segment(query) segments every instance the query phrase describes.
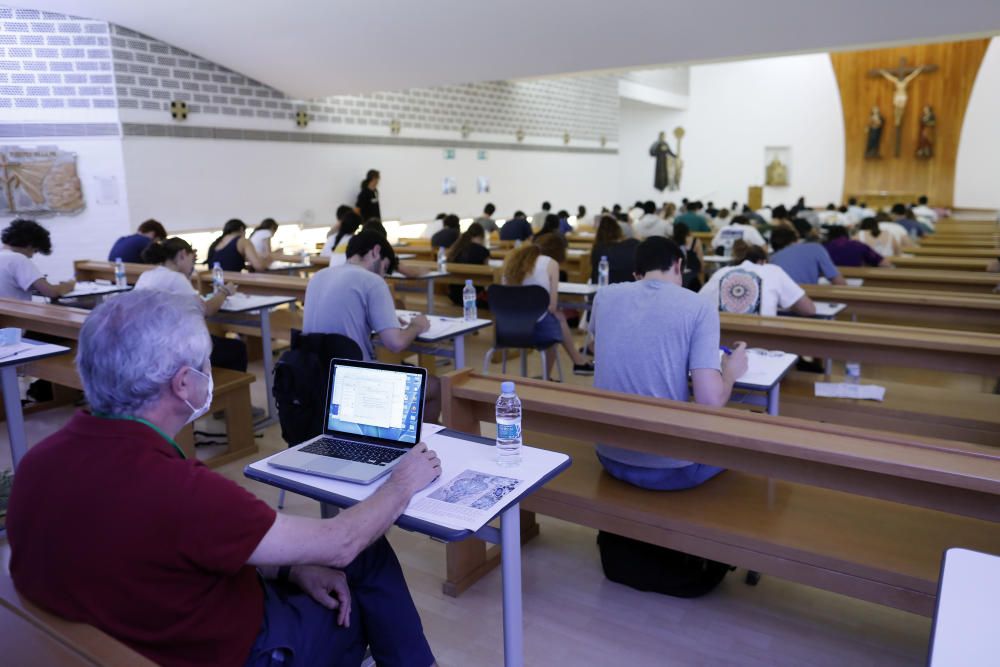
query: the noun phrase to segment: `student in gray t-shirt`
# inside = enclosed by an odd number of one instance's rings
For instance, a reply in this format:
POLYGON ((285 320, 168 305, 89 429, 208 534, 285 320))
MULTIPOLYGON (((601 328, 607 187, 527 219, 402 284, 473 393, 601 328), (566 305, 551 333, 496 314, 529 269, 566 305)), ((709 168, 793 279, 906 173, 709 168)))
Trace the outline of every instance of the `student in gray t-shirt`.
POLYGON ((770 242, 774 252, 769 259, 770 263, 780 267, 798 284, 817 284, 821 275, 834 284, 843 286, 847 282, 841 275, 834 264, 828 252, 821 244, 800 242, 797 231, 782 226, 772 228, 770 242))
MULTIPOLYGON (((403 329, 396 313, 391 293, 384 279, 385 275, 395 269, 396 259, 394 251, 385 237, 374 231, 362 231, 351 239, 346 250, 346 264, 321 270, 311 277, 306 290, 303 319, 303 334, 340 334, 352 339, 361 347, 366 361, 371 361, 375 355, 371 333, 377 333, 381 344, 393 352, 401 352, 412 344, 416 337, 429 329, 430 323, 424 315, 415 316, 403 329)), ((440 385, 435 376, 428 376, 425 404, 425 414, 428 421, 436 421, 440 412, 440 385)))
POLYGON ((496 208, 492 203, 488 203, 484 208, 483 215, 475 219, 474 222, 479 223, 488 234, 497 231, 499 227, 493 218, 496 208))
MULTIPOLYGON (((595 388, 682 401, 689 401, 688 375, 690 371, 696 403, 721 407, 728 402, 734 383, 747 369, 746 343, 737 343, 731 354, 720 359, 720 327, 718 310, 696 294, 682 287, 681 248, 672 240, 661 237, 649 237, 636 250, 636 282, 608 285, 597 293, 593 306, 590 328, 595 337, 595 388)), ((721 472, 721 468, 599 444, 597 450, 600 461, 612 476, 640 487, 659 490, 676 490, 696 486, 721 472)))

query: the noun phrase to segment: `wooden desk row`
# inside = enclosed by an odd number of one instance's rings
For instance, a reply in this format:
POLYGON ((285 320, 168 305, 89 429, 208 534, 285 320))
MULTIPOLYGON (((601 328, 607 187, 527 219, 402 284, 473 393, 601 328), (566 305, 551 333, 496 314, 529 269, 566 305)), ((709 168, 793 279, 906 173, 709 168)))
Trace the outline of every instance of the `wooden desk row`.
POLYGON ((991 294, 1000 281, 1000 275, 979 271, 936 270, 904 268, 848 267, 838 267, 844 277, 864 279, 864 288, 873 287, 896 289, 945 291, 978 294, 991 294))
MULTIPOLYGON (((992 447, 845 427, 589 389, 518 379, 526 442, 571 453, 574 466, 524 502, 524 509, 925 615, 931 614, 943 547, 961 545, 993 553, 1000 549, 1000 450, 992 447), (695 489, 664 494, 641 489, 610 478, 597 463, 593 449, 595 442, 719 466, 730 470, 695 489)), ((460 370, 443 378, 445 425, 467 432, 478 432, 481 423, 491 423, 500 377, 460 370)), ((446 591, 457 595, 490 568, 484 545, 470 541, 449 546, 446 591)))

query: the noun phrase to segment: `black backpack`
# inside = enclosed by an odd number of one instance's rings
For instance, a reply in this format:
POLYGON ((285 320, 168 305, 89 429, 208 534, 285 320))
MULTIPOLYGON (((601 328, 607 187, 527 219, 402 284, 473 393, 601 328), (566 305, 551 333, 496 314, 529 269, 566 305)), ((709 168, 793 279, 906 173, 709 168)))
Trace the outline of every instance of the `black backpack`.
POLYGON ((273 396, 276 402, 282 437, 290 447, 303 442, 321 433, 325 416, 325 407, 330 361, 335 358, 361 360, 364 356, 359 346, 347 337, 334 334, 316 334, 304 335, 293 329, 291 348, 280 357, 274 368, 273 396))
POLYGON ((600 531, 597 538, 603 570, 607 579, 641 591, 650 591, 683 598, 699 597, 708 593, 718 586, 733 566, 606 532, 600 531))

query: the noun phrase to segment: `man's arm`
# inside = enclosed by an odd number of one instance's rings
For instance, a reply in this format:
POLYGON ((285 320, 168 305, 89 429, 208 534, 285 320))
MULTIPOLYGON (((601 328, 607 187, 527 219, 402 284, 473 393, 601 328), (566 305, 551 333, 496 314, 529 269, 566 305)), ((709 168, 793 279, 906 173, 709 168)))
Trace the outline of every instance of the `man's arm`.
POLYGON ((789 310, 799 315, 806 316, 813 316, 816 312, 815 304, 808 296, 804 295, 792 305, 789 310))
POLYGON ((746 343, 740 342, 735 345, 731 355, 723 355, 720 372, 714 369, 702 368, 692 370, 692 381, 696 403, 714 407, 723 407, 729 400, 734 384, 747 371, 746 343))
POLYGON ((390 478, 369 498, 329 519, 318 519, 279 514, 248 560, 248 564, 258 567, 313 564, 343 569, 355 559, 357 555, 383 534, 402 513, 414 494, 425 487, 440 475, 440 460, 423 442, 409 450, 394 468, 390 478))
POLYGON ((75 287, 75 280, 68 280, 55 284, 49 283, 47 279, 43 277, 32 283, 31 288, 43 296, 49 298, 59 298, 72 291, 75 287))
POLYGON ((423 315, 419 315, 414 317, 406 328, 389 328, 378 332, 379 338, 384 346, 393 352, 400 352, 408 348, 419 335, 427 331, 430 327, 429 320, 423 315))

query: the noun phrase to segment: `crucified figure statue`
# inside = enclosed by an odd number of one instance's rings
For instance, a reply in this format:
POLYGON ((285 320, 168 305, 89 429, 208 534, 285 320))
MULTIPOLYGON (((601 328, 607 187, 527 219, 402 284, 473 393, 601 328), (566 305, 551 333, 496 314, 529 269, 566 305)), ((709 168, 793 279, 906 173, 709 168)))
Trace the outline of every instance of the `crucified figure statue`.
POLYGON ((885 69, 878 70, 879 74, 891 82, 895 87, 895 91, 893 97, 894 119, 894 125, 899 127, 901 124, 906 105, 908 100, 907 87, 911 81, 924 71, 924 65, 916 68, 908 75, 901 79, 895 76, 885 69))

